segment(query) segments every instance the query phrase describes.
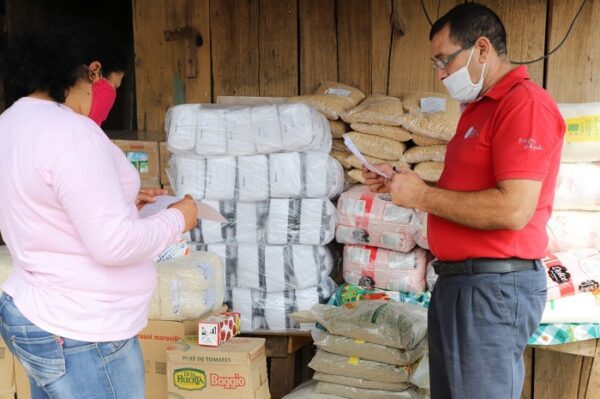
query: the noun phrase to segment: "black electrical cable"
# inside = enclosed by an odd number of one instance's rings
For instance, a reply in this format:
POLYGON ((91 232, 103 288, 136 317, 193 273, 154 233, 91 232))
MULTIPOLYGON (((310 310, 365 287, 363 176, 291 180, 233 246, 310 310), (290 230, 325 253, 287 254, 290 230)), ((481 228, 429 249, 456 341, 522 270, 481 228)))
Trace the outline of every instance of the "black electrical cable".
MULTIPOLYGON (((588 0, 583 0, 565 35, 559 44, 552 50, 546 54, 536 59, 529 61, 509 61, 513 64, 518 65, 522 65, 531 64, 543 60, 547 58, 558 50, 564 43, 570 34, 573 27, 574 27, 575 23, 588 0)), ((433 25, 425 7, 424 0, 420 0, 421 5, 426 18, 430 26, 433 25)))

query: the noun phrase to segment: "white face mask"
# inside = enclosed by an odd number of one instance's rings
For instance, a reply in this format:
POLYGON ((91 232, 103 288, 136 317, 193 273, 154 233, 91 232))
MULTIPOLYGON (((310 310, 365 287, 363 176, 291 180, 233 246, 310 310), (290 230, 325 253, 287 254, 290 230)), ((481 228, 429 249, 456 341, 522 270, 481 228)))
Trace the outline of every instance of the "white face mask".
POLYGON ((480 79, 476 84, 472 83, 468 69, 468 67, 474 51, 474 47, 473 46, 466 65, 452 74, 443 79, 442 81, 449 93, 451 97, 462 103, 466 103, 467 104, 473 102, 479 95, 483 87, 484 75, 486 64, 484 63, 480 79))

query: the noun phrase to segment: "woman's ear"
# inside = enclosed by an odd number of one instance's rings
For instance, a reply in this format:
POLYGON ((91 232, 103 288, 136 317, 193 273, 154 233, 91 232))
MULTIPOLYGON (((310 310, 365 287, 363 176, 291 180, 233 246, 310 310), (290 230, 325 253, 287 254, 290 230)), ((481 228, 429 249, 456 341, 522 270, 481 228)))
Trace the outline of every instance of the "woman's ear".
POLYGON ((96 82, 97 81, 102 77, 101 68, 101 63, 98 61, 93 61, 88 65, 89 77, 92 82, 96 82))

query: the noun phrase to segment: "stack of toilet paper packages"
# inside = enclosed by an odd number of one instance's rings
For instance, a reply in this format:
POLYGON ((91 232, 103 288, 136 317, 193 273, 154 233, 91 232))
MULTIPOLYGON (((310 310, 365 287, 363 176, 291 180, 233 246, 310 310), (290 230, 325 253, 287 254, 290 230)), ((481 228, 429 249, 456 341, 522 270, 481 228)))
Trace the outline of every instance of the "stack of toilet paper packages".
POLYGON ((199 220, 198 226, 190 231, 189 239, 197 243, 215 244, 213 243, 241 244, 264 243, 274 245, 294 244, 315 245, 325 245, 331 242, 334 237, 336 218, 336 208, 329 199, 270 199, 266 201, 254 202, 218 201, 207 200, 203 202, 219 211, 226 219, 225 224, 208 220, 199 220))
POLYGON ((313 392, 351 398, 423 398, 429 388, 429 378, 426 348, 427 310, 419 306, 403 303, 365 300, 354 302, 338 307, 326 305, 317 305, 306 311, 300 311, 291 315, 292 319, 298 322, 316 322, 326 329, 314 340, 319 350, 309 365, 315 372, 314 378, 318 382, 313 392))

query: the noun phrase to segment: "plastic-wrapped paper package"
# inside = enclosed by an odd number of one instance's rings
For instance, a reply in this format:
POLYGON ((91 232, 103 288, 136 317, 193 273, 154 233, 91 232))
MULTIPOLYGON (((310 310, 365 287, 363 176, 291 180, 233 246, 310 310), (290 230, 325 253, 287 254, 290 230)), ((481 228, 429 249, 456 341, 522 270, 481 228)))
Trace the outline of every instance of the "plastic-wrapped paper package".
POLYGON ((343 273, 345 282, 354 285, 387 289, 418 294, 426 290, 426 275, 427 255, 425 250, 418 248, 409 253, 395 252, 380 248, 351 245, 345 245, 344 250, 343 273))
POLYGON ((223 303, 225 287, 223 266, 216 254, 191 250, 189 255, 162 262, 156 264, 158 275, 158 285, 152 297, 149 307, 149 318, 163 320, 182 320, 195 319, 220 308, 223 303))
POLYGON ((401 122, 399 118, 404 112, 401 100, 399 98, 382 95, 370 95, 362 103, 341 115, 342 119, 348 123, 367 123, 381 125, 400 126, 401 122))
POLYGON ((319 350, 309 364, 309 367, 317 372, 334 374, 344 376, 388 383, 408 382, 411 373, 411 369, 408 365, 403 367, 361 359, 356 357, 352 357, 342 356, 319 350))
POLYGON ((356 132, 350 132, 345 135, 350 138, 355 146, 359 149, 362 154, 382 159, 395 161, 396 160, 401 159, 406 148, 405 143, 383 137, 370 135, 356 132))
POLYGON ((559 170, 553 206, 554 210, 592 210, 596 211, 600 210, 600 163, 562 163, 559 170))
POLYGON ((558 323, 600 323, 600 291, 595 291, 598 293, 589 292, 579 293, 575 295, 557 299, 550 300, 546 305, 543 314, 541 324, 558 323))
POLYGON ((307 310, 318 304, 327 300, 337 288, 335 284, 331 279, 326 279, 318 286, 297 290, 289 290, 273 292, 243 288, 234 288, 231 293, 231 309, 240 313, 241 331, 246 332, 261 330, 279 331, 290 330, 310 330, 314 325, 312 321, 302 322, 297 322, 289 318, 290 313, 307 310))
POLYGON ((234 106, 210 104, 185 104, 172 107, 167 113, 165 127, 168 136, 167 143, 170 151, 176 153, 194 153, 205 156, 264 154, 276 152, 313 151, 329 152, 331 147, 331 132, 327 120, 314 109, 304 104, 286 104, 282 103, 245 106, 234 106))
POLYGON ((343 170, 341 165, 327 154, 318 152, 297 153, 297 152, 239 157, 205 158, 186 155, 174 155, 174 162, 176 169, 174 175, 174 190, 179 197, 189 193, 196 199, 258 201, 274 198, 334 198, 343 190, 343 170))
POLYGON ((432 183, 437 183, 440 178, 444 168, 444 162, 426 161, 427 162, 422 162, 415 165, 413 170, 421 177, 424 181, 432 183))
POLYGON ((236 245, 215 244, 203 245, 199 244, 196 249, 209 251, 218 255, 226 270, 226 289, 240 288, 259 289, 272 292, 293 289, 302 289, 316 286, 329 276, 335 264, 328 247, 296 245, 271 246, 244 244, 236 245))
POLYGON ((314 392, 326 394, 336 394, 348 399, 423 399, 427 396, 415 387, 411 387, 403 391, 391 391, 371 389, 366 389, 343 385, 324 382, 318 382, 314 392))
POLYGON ((361 133, 383 137, 401 142, 405 142, 411 140, 412 136, 410 132, 405 129, 401 127, 395 126, 389 126, 364 123, 352 123, 351 128, 355 131, 361 133))
POLYGON ((338 224, 336 231, 337 242, 352 244, 365 244, 405 252, 411 251, 416 244, 413 238, 411 225, 415 216, 414 210, 400 207, 394 204, 384 196, 373 193, 366 186, 358 185, 343 193, 338 200, 337 208, 338 224))
POLYGON ((305 95, 288 98, 288 102, 296 103, 297 102, 306 104, 313 107, 324 115, 330 120, 337 120, 340 115, 358 104, 365 96, 361 91, 351 86, 329 81, 323 81, 320 85, 315 94, 311 95, 305 95))
POLYGON ((217 243, 238 244, 262 243, 269 244, 288 244, 325 245, 332 241, 335 233, 336 209, 329 199, 271 199, 267 201, 255 202, 219 201, 208 200, 202 201, 217 210, 226 218, 225 224, 208 220, 199 220, 198 226, 190 231, 189 237, 192 242, 211 244, 217 243))
POLYGON ((600 131, 598 127, 600 123, 600 101, 593 103, 565 104, 558 104, 559 111, 565 119, 566 127, 566 132, 562 149, 561 162, 596 162, 600 161, 600 131))
MULTIPOLYGON (((12 258, 8 250, 7 246, 2 245, 0 248, 0 284, 3 284, 8 278, 12 272, 12 258)), ((1 288, 0 291, 1 293, 1 288)))
POLYGON ((568 251, 573 249, 590 248, 600 248, 600 212, 584 211, 554 211, 547 225, 547 230, 549 239, 548 248, 548 253, 552 253, 568 251))
POLYGON ((427 238, 427 213, 415 209, 415 216, 412 220, 411 227, 411 233, 413 238, 419 247, 426 249, 429 249, 427 238))
POLYGON ((449 142, 455 133, 461 113, 459 103, 450 97, 439 93, 412 93, 403 96, 403 106, 409 112, 399 117, 400 125, 415 134, 449 142), (430 110, 435 112, 426 112, 430 110), (430 104, 428 107, 426 103, 430 104))
POLYGON ((390 347, 367 342, 363 340, 351 338, 339 335, 334 335, 324 331, 315 341, 315 344, 318 348, 327 352, 349 357, 356 357, 367 360, 394 365, 403 366, 411 365, 425 355, 427 350, 427 340, 424 340, 411 350, 402 350, 390 347))
POLYGON ((442 145, 442 144, 446 146, 447 142, 443 140, 433 139, 429 137, 421 136, 417 134, 411 134, 413 143, 418 146, 423 146, 442 145))
POLYGON ((446 145, 434 145, 430 146, 416 146, 409 149, 403 155, 406 162, 411 163, 417 163, 429 161, 444 162, 445 158, 446 150, 446 145))
POLYGON ((357 378, 327 373, 315 372, 312 379, 319 381, 348 386, 367 389, 378 389, 388 391, 403 391, 409 388, 411 384, 399 382, 389 382, 387 383, 379 381, 374 381, 362 378, 357 378))
POLYGON ((407 350, 413 349, 425 339, 427 327, 427 310, 421 306, 404 303, 389 302, 375 300, 351 302, 339 307, 327 305, 315 305, 309 310, 297 312, 291 315, 292 319, 302 323, 318 322, 327 329, 329 333, 348 337, 386 346, 407 350))
POLYGON ((600 249, 586 248, 557 253, 548 257, 543 259, 547 274, 548 300, 556 299, 585 292, 592 292, 600 289, 600 249))
MULTIPOLYGON (((398 160, 391 161, 369 156, 364 156, 367 161, 373 165, 385 163, 397 168, 405 168, 410 169, 411 165, 404 161, 402 157, 398 160)), ((363 164, 362 161, 357 157, 351 153, 344 161, 353 168, 360 169, 362 173, 363 164)))

